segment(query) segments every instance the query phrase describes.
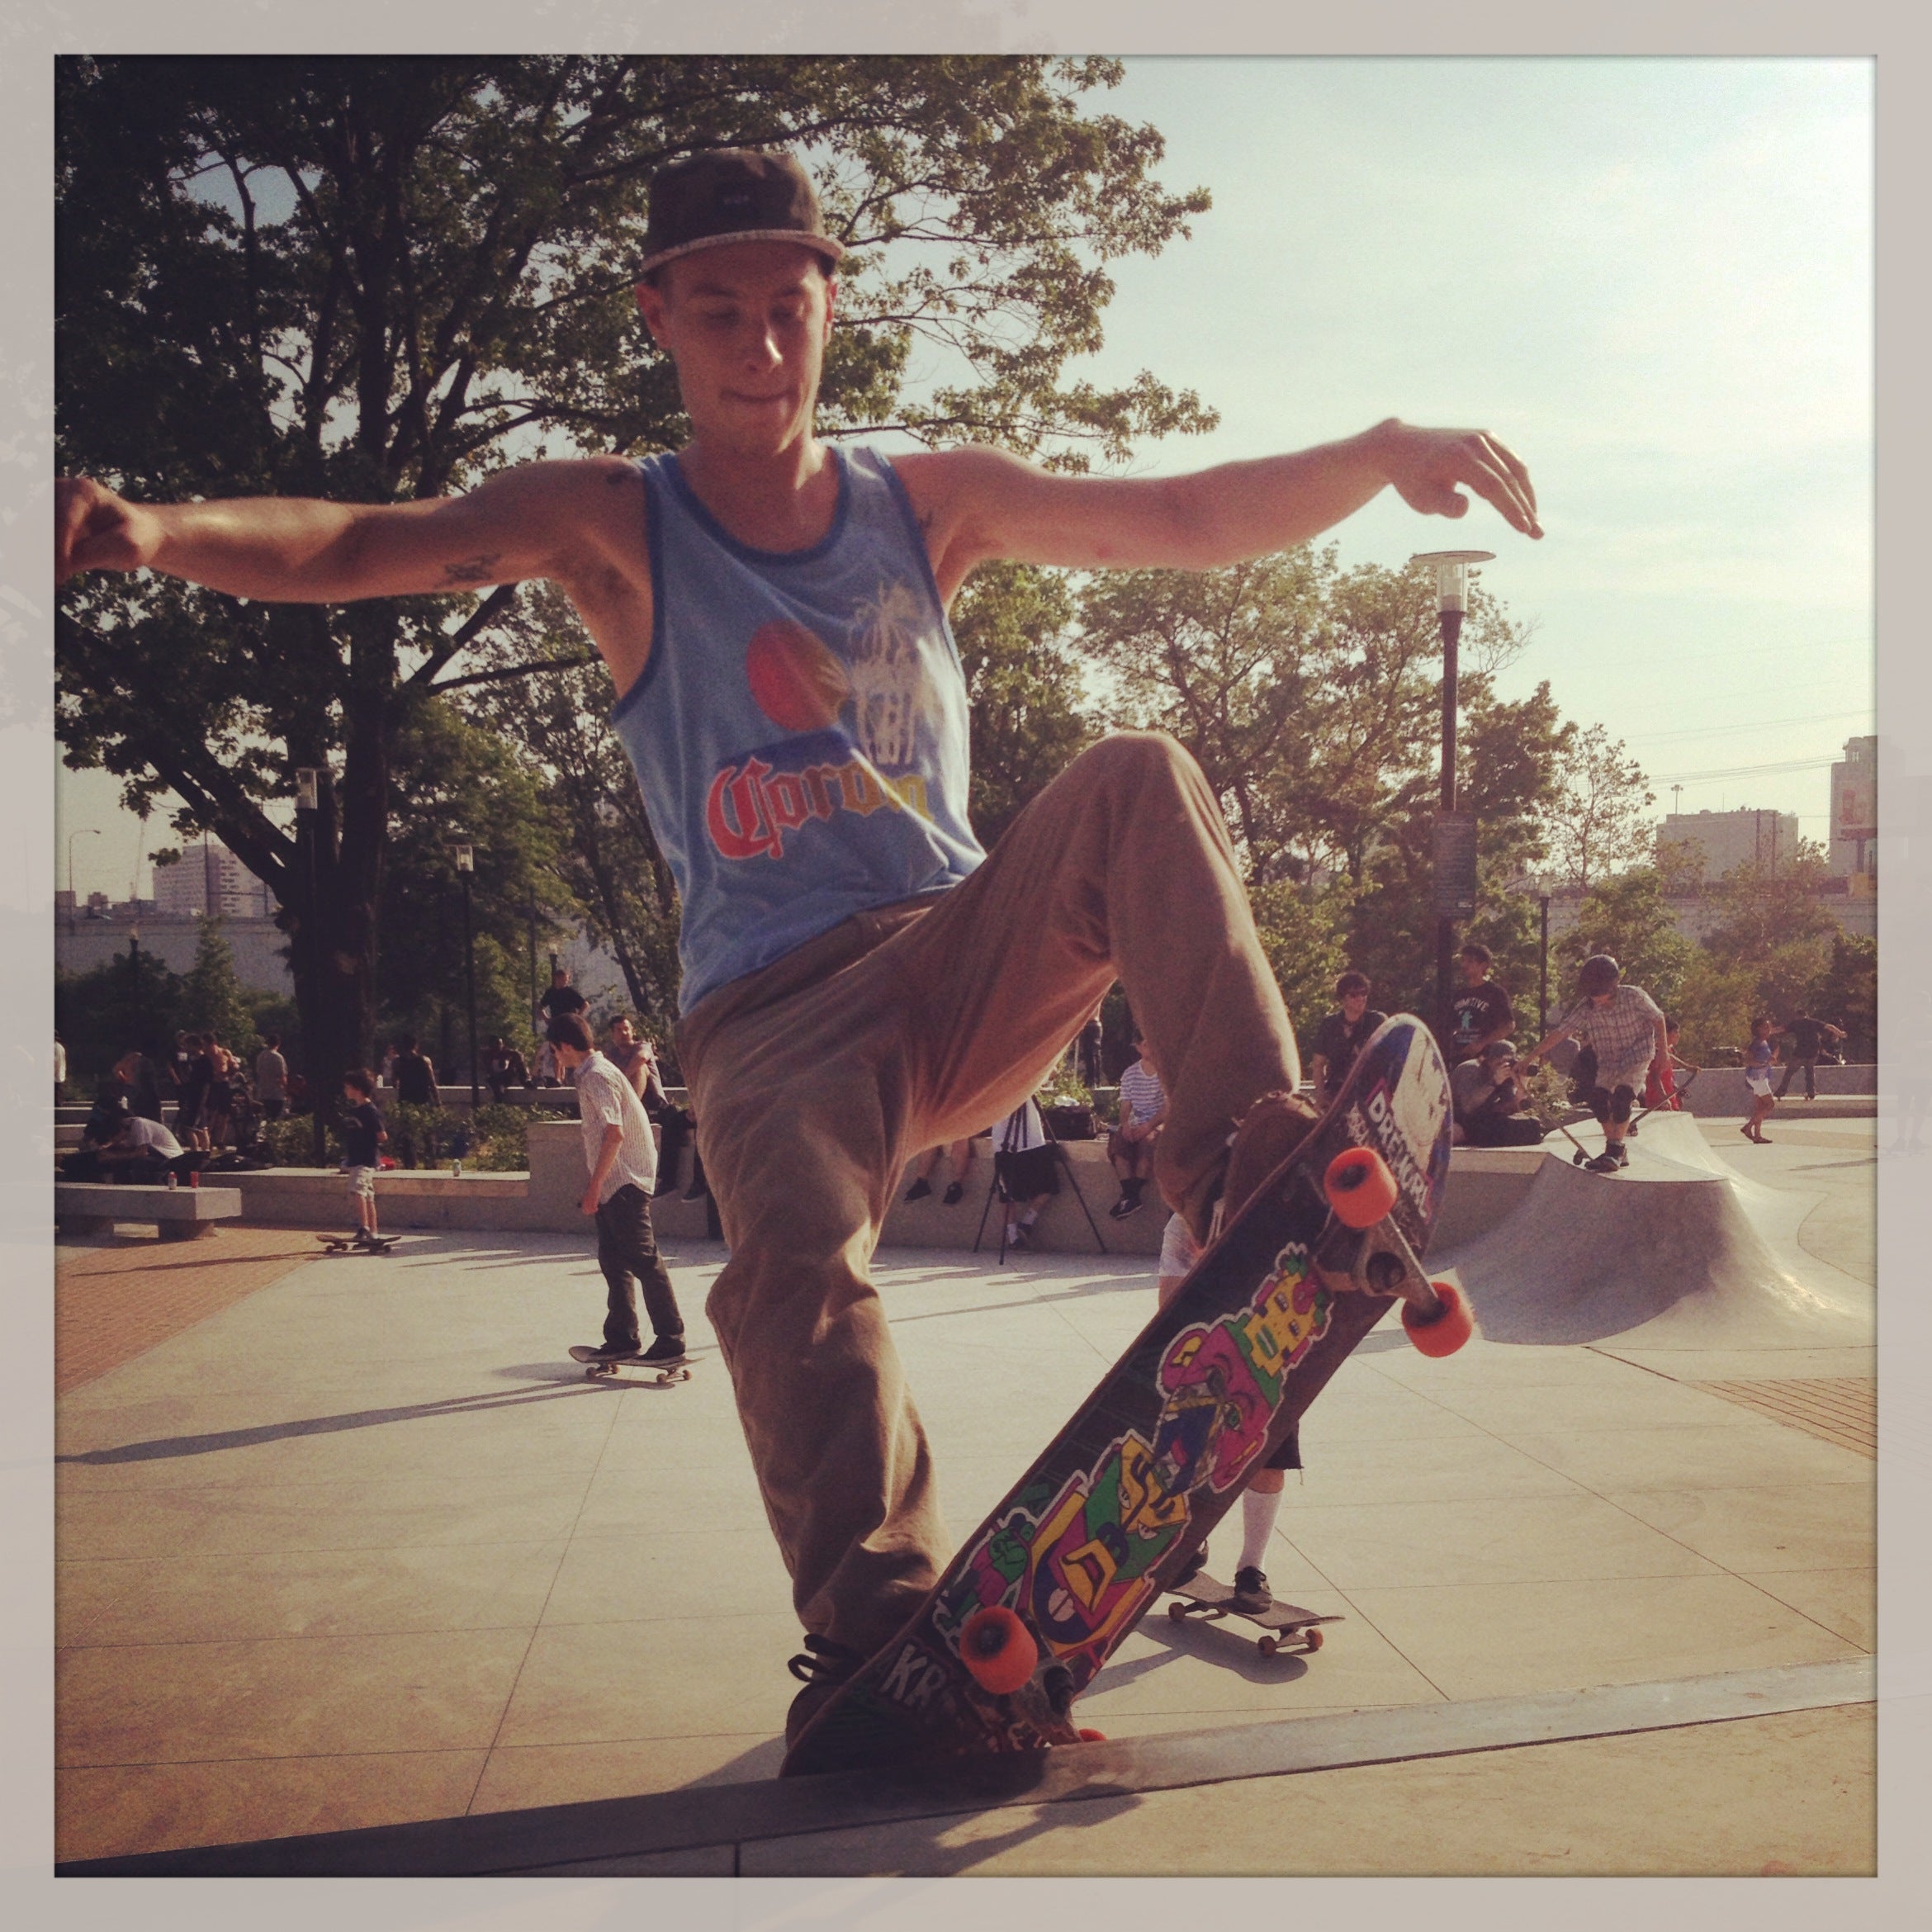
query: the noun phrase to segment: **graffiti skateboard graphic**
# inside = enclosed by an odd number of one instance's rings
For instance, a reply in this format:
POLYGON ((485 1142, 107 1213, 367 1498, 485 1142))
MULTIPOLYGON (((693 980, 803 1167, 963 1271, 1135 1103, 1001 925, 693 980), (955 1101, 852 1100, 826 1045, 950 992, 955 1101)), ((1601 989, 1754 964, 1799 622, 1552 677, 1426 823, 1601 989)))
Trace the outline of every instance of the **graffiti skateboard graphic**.
POLYGON ((1466 1309, 1451 1286, 1428 1282, 1417 1259, 1432 1230, 1449 1168, 1450 1109, 1447 1074, 1437 1044, 1419 1020, 1401 1015, 1386 1021, 1360 1053, 1338 1098, 1292 1157, 1265 1181, 1181 1286, 960 1552, 912 1620, 826 1704, 788 1752, 784 1775, 1070 1743, 1086 1736, 1071 1721, 1073 1702, 1357 1344, 1398 1299, 1411 1340, 1427 1355, 1451 1353, 1471 1332, 1466 1309))

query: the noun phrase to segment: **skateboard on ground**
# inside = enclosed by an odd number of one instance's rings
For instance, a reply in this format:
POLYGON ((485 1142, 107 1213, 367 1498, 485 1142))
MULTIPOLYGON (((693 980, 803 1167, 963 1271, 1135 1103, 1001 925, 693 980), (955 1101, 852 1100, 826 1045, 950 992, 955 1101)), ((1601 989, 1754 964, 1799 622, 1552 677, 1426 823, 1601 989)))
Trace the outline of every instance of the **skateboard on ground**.
POLYGON ((401 1240, 400 1236, 377 1237, 372 1242, 359 1241, 352 1236, 322 1234, 318 1237, 327 1253, 333 1255, 355 1253, 374 1255, 386 1255, 401 1240))
POLYGON ((1447 1073, 1437 1047, 1422 1022, 1403 1015, 1386 1021, 1359 1054, 1339 1096, 1294 1155, 1273 1172, 951 1564, 910 1621, 831 1698, 797 1737, 782 1767, 786 1775, 1042 1747, 1095 1736, 1074 1725, 1073 1703, 1359 1342, 1398 1299, 1413 1342, 1430 1356, 1452 1352, 1472 1332, 1466 1307, 1453 1287, 1430 1283, 1416 1260, 1432 1229, 1450 1167, 1451 1114, 1447 1073))
POLYGON ((1269 1633, 1257 1640, 1257 1650, 1266 1657, 1286 1649, 1310 1654, 1321 1649, 1324 1637, 1318 1625, 1341 1619, 1338 1614, 1321 1615, 1271 1598, 1267 1608, 1254 1611, 1235 1608, 1234 1588, 1201 1571, 1186 1583, 1170 1586, 1169 1617, 1179 1622, 1191 1620, 1219 1621, 1229 1616, 1238 1617, 1269 1633))
POLYGON ((651 1371, 656 1385, 661 1387, 691 1379, 691 1358, 689 1355, 654 1362, 645 1362, 642 1351, 627 1356, 612 1357, 601 1357, 594 1347, 582 1345, 571 1347, 568 1352, 572 1360, 586 1366, 586 1380, 615 1378, 619 1366, 641 1367, 651 1371))

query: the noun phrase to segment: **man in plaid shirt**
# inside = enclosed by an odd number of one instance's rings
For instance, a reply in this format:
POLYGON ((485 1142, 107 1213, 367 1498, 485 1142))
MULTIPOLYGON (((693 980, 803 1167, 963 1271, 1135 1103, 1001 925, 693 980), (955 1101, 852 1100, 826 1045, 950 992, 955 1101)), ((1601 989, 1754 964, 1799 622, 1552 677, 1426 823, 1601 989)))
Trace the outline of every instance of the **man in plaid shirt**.
POLYGON ((1593 1048, 1598 1058, 1598 1082, 1584 1098, 1605 1129, 1604 1153, 1584 1164, 1593 1172, 1613 1172, 1628 1164, 1624 1145, 1635 1100, 1653 1060, 1668 1051, 1665 1017, 1645 990, 1621 983, 1621 967, 1610 954, 1595 954, 1584 961, 1579 971, 1579 1002, 1527 1057, 1532 1061, 1541 1058, 1567 1035, 1593 1048))

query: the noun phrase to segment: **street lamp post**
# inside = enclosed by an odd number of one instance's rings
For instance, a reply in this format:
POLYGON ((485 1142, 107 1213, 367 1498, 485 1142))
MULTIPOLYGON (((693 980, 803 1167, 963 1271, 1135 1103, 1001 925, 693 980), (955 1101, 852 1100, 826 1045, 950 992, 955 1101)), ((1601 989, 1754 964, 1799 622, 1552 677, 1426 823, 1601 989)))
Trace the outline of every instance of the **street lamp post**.
POLYGON ((455 848, 455 864, 463 887, 469 1070, 472 1130, 480 1099, 471 892, 475 850, 470 844, 458 844, 455 848))
POLYGON ((1548 969, 1549 951, 1549 921, 1550 893, 1546 889, 1540 889, 1538 894, 1540 913, 1539 967, 1539 1039, 1546 1037, 1548 1030, 1549 992, 1548 969))
POLYGON ((1439 1031, 1446 1040, 1452 1027, 1450 1007, 1451 971, 1457 917, 1473 914, 1475 858, 1473 818, 1457 811, 1456 745, 1458 644, 1466 608, 1468 566, 1493 560, 1494 553, 1473 549, 1416 554, 1409 561, 1430 565, 1435 575, 1444 661, 1442 705, 1440 798, 1435 850, 1434 882, 1437 916, 1437 1020, 1439 1031))
MULTIPOLYGON (((303 767, 295 769, 296 835, 307 884, 302 917, 318 922, 316 855, 320 799, 320 768, 303 767)), ((325 1081, 322 1066, 323 1048, 321 1039, 310 1036, 320 1029, 304 1025, 304 1055, 310 1088, 313 1164, 319 1167, 327 1165, 324 1106, 330 1090, 325 1081)), ((316 955, 317 947, 312 937, 307 948, 311 959, 316 955)), ((309 1004, 309 1016, 314 1016, 318 1004, 312 996, 309 1004)), ((297 955, 291 947, 291 960, 297 955)))
POLYGON ((101 836, 98 827, 78 828, 70 834, 67 841, 67 851, 69 899, 69 935, 76 930, 76 916, 78 907, 75 889, 73 867, 73 842, 78 837, 84 836, 101 836))

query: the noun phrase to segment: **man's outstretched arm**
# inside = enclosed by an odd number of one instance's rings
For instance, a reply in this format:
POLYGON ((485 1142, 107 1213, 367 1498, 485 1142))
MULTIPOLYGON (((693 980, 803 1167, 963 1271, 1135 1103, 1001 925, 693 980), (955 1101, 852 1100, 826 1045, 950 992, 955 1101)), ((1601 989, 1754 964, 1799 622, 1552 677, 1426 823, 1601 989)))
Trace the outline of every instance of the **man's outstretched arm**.
POLYGON ((1172 479, 1116 479, 1056 476, 1000 450, 977 447, 923 453, 894 459, 921 519, 942 594, 949 596, 975 565, 992 558, 1071 567, 1210 569, 1296 546, 1333 528, 1390 485, 1418 512, 1458 519, 1467 513, 1471 493, 1489 503, 1512 528, 1535 538, 1542 534, 1528 471, 1505 446, 1483 431, 1418 429, 1392 419, 1357 437, 1288 455, 1224 464, 1172 479))
POLYGON ((530 463, 503 471, 463 496, 386 505, 344 504, 312 500, 261 498, 154 505, 132 503, 89 478, 61 479, 55 488, 55 575, 59 583, 81 571, 150 569, 230 594, 271 602, 333 603, 378 597, 441 594, 537 577, 566 581, 585 568, 593 533, 608 514, 614 482, 622 484, 635 474, 617 459, 530 463))

